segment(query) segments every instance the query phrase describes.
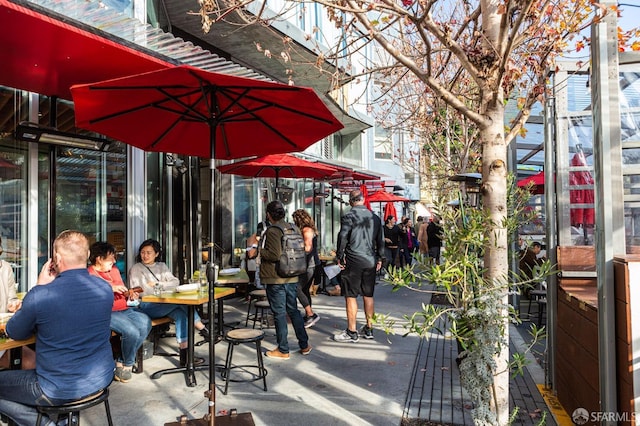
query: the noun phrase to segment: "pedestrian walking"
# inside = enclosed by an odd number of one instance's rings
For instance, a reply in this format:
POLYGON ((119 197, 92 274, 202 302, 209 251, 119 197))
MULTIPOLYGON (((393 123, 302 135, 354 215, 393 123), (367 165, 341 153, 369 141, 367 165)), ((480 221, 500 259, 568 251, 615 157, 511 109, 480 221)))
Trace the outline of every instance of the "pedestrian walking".
POLYGON ((381 219, 364 206, 364 198, 361 190, 355 190, 350 193, 349 201, 352 209, 342 217, 340 230, 338 235, 336 256, 338 266, 342 269, 341 282, 342 294, 345 298, 347 321, 347 328, 341 333, 333 336, 335 341, 344 342, 357 342, 359 338, 356 319, 358 310, 357 297, 362 296, 366 322, 359 332, 365 339, 373 339, 372 320, 374 312, 374 292, 376 273, 382 267, 384 240, 381 219))
POLYGON ((268 204, 266 210, 267 220, 271 224, 264 233, 264 240, 261 244, 260 251, 260 268, 259 272, 261 283, 266 286, 267 296, 274 318, 278 348, 266 352, 267 357, 279 359, 289 359, 288 328, 286 317, 289 316, 295 332, 300 348, 299 352, 303 355, 308 355, 313 348, 308 342, 308 338, 303 319, 297 307, 297 291, 299 276, 287 277, 282 277, 277 273, 276 264, 280 258, 282 251, 282 231, 287 225, 284 220, 285 212, 282 202, 275 200, 268 204))
POLYGON ((320 319, 319 315, 313 311, 311 296, 311 287, 315 282, 317 268, 321 268, 321 264, 318 252, 318 245, 317 230, 313 219, 305 209, 297 209, 292 215, 294 222, 304 237, 307 266, 306 274, 300 276, 298 287, 298 299, 305 310, 305 316, 303 317, 305 328, 309 328, 316 324, 320 319))
POLYGON ((442 234, 443 230, 439 223, 440 222, 438 217, 434 216, 432 221, 429 224, 426 229, 428 245, 429 249, 428 248, 429 257, 433 259, 433 260, 436 265, 440 264, 440 255, 442 243, 442 234))

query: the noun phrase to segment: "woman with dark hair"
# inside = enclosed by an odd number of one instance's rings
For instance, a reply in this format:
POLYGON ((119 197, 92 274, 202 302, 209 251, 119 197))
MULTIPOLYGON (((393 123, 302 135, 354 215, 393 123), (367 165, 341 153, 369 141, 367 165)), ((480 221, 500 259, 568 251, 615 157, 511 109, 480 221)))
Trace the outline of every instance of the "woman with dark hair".
POLYGON ((393 215, 389 215, 385 220, 385 224, 383 228, 384 233, 385 251, 385 258, 388 262, 388 266, 396 266, 396 259, 398 254, 399 242, 399 236, 400 232, 399 228, 396 224, 396 219, 393 215))
POLYGON ((139 296, 135 291, 130 291, 123 282, 120 272, 115 264, 116 260, 116 251, 114 246, 107 242, 97 242, 91 245, 89 258, 90 266, 88 267, 89 273, 103 279, 111 285, 114 297, 110 323, 110 328, 120 335, 121 345, 121 352, 116 361, 115 380, 124 383, 128 382, 132 377, 132 368, 135 362, 136 354, 151 330, 151 322, 148 316, 136 308, 128 305, 137 305, 139 296))
MULTIPOLYGON (((166 264, 157 260, 161 253, 161 247, 159 242, 149 238, 140 245, 136 259, 137 263, 133 265, 129 271, 128 278, 130 288, 139 287, 143 289, 141 296, 154 294, 156 286, 160 287, 161 291, 174 290, 180 283, 179 279, 174 276, 166 264)), ((139 309, 153 319, 167 316, 175 320, 176 338, 180 348, 180 366, 186 365, 187 360, 188 312, 185 305, 141 302, 139 309)), ((202 322, 199 316, 195 312, 194 324, 199 333, 205 340, 209 340, 209 331, 202 322)), ((203 358, 196 358, 193 363, 198 364, 205 363, 203 358)))
POLYGON ((298 283, 297 296, 298 300, 302 305, 305 310, 304 322, 305 328, 309 328, 316 324, 320 318, 319 314, 314 313, 311 304, 311 298, 310 289, 314 281, 316 274, 316 268, 320 268, 320 261, 317 248, 317 230, 313 219, 305 209, 297 209, 292 216, 295 224, 299 229, 303 236, 304 240, 307 264, 307 274, 301 275, 298 283))

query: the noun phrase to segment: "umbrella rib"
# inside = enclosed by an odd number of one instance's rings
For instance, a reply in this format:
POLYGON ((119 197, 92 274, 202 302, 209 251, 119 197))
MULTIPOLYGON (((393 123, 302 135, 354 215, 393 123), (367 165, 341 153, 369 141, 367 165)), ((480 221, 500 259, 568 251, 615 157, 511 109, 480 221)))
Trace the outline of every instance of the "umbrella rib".
MULTIPOLYGON (((224 110, 227 111, 234 105, 237 105, 246 112, 237 114, 236 116, 243 114, 248 114, 254 117, 256 121, 258 121, 277 135, 283 140, 293 147, 296 147, 296 144, 291 139, 287 137, 268 123, 263 119, 255 114, 254 111, 268 108, 270 104, 259 99, 254 99, 263 105, 258 109, 250 110, 244 106, 239 102, 243 98, 252 98, 247 95, 249 88, 241 94, 236 93, 236 97, 232 98, 227 92, 226 90, 219 90, 220 94, 226 96, 231 102, 229 106, 224 110)), ((227 121, 226 119, 223 121, 227 121)))
MULTIPOLYGON (((241 105, 247 113, 251 114, 255 111, 271 107, 279 109, 299 115, 329 124, 333 124, 332 120, 321 117, 293 108, 267 101, 258 97, 252 95, 246 91, 241 97, 263 104, 262 107, 251 110, 241 105)), ((229 94, 237 96, 239 95, 235 90, 240 89, 233 87, 224 87, 219 91, 231 100, 235 99, 229 94)), ((256 90, 261 90, 264 88, 253 89, 256 90)), ((299 88, 295 88, 294 90, 299 90, 299 88)), ((276 90, 275 88, 270 90, 276 90)))
MULTIPOLYGON (((93 124, 96 123, 132 113, 138 111, 148 108, 156 108, 180 115, 186 115, 192 117, 194 120, 202 122, 209 119, 191 106, 185 103, 179 99, 180 97, 189 96, 197 91, 192 91, 179 95, 174 95, 166 91, 166 87, 144 87, 146 89, 152 89, 157 91, 167 97, 172 101, 179 105, 187 109, 185 110, 179 110, 163 104, 167 104, 167 98, 159 101, 137 106, 89 120, 89 123, 93 124), (193 112, 195 114, 189 114, 189 112, 193 112)), ((91 90, 133 90, 142 89, 143 87, 126 88, 127 87, 96 87, 91 90)), ((175 88, 179 88, 177 85, 175 88)))
POLYGON ((150 145, 151 147, 155 147, 158 143, 160 143, 164 137, 168 134, 178 125, 181 120, 180 116, 177 120, 176 120, 161 133, 150 145))

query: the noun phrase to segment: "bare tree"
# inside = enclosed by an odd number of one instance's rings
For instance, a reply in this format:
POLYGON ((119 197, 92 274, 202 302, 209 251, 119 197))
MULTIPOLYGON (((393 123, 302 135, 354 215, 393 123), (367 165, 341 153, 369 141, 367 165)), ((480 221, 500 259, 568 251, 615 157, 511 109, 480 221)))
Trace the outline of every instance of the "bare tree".
MULTIPOLYGON (((475 418, 479 424, 508 424, 508 305, 506 281, 508 274, 507 211, 507 145, 522 132, 535 102, 544 102, 549 72, 554 69, 554 60, 571 48, 579 49, 585 44, 580 34, 595 20, 610 12, 618 13, 615 7, 608 8, 588 0, 318 0, 310 3, 319 3, 325 6, 329 17, 340 31, 340 46, 318 54, 320 61, 335 61, 334 83, 339 85, 342 79, 338 72, 350 73, 350 79, 366 74, 380 73, 399 95, 395 109, 406 118, 406 124, 421 133, 425 140, 431 138, 439 144, 457 143, 456 160, 447 156, 448 166, 464 171, 476 160, 480 162, 482 174, 481 190, 486 223, 483 252, 484 269, 483 284, 499 308, 502 339, 489 349, 493 351, 491 402, 490 413, 475 418), (357 70, 353 66, 341 67, 337 64, 347 61, 366 44, 372 44, 379 54, 380 62, 357 70), (510 123, 505 123, 505 105, 510 98, 516 102, 519 111, 510 123), (476 146, 481 152, 473 153, 476 146)), ((227 11, 210 0, 199 0, 210 6, 200 11, 205 27, 226 16, 231 9, 245 10, 240 2, 227 5, 227 11)), ((306 3, 293 0, 284 4, 306 3)), ((283 58, 288 61, 292 56, 286 53, 283 58)), ((253 15, 247 22, 261 17, 253 15)), ((434 162, 441 160, 435 152, 434 162)))

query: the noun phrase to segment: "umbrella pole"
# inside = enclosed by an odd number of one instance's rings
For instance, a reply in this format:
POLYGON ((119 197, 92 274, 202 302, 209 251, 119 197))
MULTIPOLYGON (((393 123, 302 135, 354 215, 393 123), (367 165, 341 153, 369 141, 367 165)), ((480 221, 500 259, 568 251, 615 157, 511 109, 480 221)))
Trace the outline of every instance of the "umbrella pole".
MULTIPOLYGON (((215 359, 214 316, 215 281, 209 283, 209 301, 208 305, 209 323, 209 331, 210 335, 209 346, 209 382, 208 401, 209 425, 214 426, 216 409, 215 404, 215 359)), ((211 250, 213 255, 214 249, 213 244, 214 240, 215 208, 215 159, 214 155, 215 145, 215 129, 211 129, 211 139, 210 178, 210 189, 209 234, 212 245, 211 250)), ((219 323, 218 327, 222 329, 223 325, 219 323)), ((215 262, 215 257, 210 258, 215 262)), ((216 279, 214 273, 214 280, 216 279)))

